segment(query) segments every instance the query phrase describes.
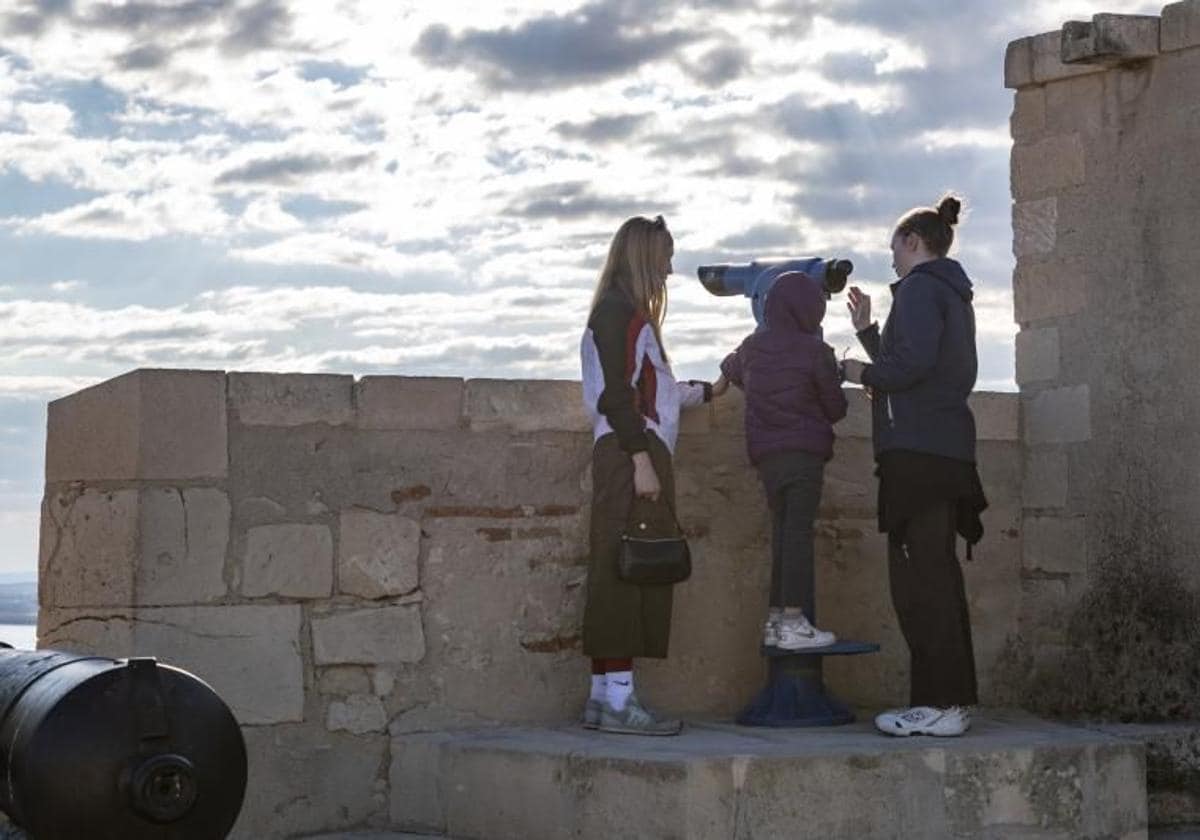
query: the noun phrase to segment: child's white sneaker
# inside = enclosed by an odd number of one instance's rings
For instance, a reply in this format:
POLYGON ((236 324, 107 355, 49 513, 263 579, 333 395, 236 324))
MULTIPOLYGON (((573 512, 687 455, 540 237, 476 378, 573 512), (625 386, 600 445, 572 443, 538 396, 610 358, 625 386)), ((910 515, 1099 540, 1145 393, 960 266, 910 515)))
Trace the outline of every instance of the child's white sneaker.
POLYGON ((925 706, 886 711, 875 717, 875 724, 878 730, 889 735, 904 737, 911 735, 928 735, 944 737, 952 737, 962 735, 970 726, 969 712, 961 707, 938 708, 925 706))
POLYGON ((803 614, 791 615, 786 613, 781 617, 778 627, 778 641, 775 646, 780 649, 789 650, 800 650, 825 647, 833 644, 837 641, 835 633, 816 629, 803 614))
POLYGON ((762 644, 767 647, 774 647, 779 645, 779 626, 782 616, 782 612, 776 608, 772 608, 769 612, 766 620, 763 625, 763 639, 762 644))

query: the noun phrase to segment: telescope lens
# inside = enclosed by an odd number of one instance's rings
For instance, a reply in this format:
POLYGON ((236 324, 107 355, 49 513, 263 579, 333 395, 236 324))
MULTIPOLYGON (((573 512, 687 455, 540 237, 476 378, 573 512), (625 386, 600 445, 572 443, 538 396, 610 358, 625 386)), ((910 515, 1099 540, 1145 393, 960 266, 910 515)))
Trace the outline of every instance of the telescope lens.
POLYGON ((853 264, 847 260, 830 260, 826 262, 824 286, 827 295, 839 293, 845 288, 849 276, 853 270, 853 264))

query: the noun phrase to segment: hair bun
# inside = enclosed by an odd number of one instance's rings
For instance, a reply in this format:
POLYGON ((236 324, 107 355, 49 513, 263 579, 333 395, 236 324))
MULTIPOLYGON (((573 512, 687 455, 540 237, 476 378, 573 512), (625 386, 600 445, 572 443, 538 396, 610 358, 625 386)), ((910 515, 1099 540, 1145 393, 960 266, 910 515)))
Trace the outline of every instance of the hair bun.
POLYGON ((938 216, 950 226, 955 226, 958 222, 962 204, 958 198, 952 195, 946 195, 939 202, 936 209, 938 216))

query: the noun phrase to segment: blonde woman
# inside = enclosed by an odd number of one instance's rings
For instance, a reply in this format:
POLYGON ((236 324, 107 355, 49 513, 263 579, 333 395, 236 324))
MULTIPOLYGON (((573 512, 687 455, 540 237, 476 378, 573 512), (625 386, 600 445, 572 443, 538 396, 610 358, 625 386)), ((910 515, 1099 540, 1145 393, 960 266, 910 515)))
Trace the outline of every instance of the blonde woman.
POLYGON ((641 705, 634 690, 633 659, 642 657, 665 658, 668 650, 673 588, 669 585, 642 586, 619 580, 616 570, 622 535, 634 496, 663 500, 674 511, 672 455, 678 432, 680 410, 712 399, 710 383, 675 381, 660 335, 667 306, 666 278, 672 273, 673 239, 661 215, 653 220, 637 216, 624 222, 615 235, 598 282, 581 345, 583 396, 595 432, 588 582, 583 629, 583 651, 592 661, 592 685, 583 720, 584 727, 629 734, 674 735, 681 731, 681 722, 658 716, 641 705))

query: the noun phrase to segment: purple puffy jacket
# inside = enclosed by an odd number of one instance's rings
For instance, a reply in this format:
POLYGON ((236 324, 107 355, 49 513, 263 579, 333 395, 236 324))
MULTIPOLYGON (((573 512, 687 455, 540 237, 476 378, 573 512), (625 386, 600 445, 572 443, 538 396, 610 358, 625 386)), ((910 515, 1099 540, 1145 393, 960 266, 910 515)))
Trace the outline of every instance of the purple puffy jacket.
POLYGON ((742 388, 746 394, 745 427, 750 460, 757 464, 763 456, 778 452, 800 450, 831 458, 833 450, 833 424, 846 415, 847 407, 833 350, 823 342, 820 326, 827 305, 818 284, 800 272, 782 273, 772 287, 765 303, 763 328, 747 337, 721 364, 721 371, 732 384, 742 388))

